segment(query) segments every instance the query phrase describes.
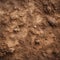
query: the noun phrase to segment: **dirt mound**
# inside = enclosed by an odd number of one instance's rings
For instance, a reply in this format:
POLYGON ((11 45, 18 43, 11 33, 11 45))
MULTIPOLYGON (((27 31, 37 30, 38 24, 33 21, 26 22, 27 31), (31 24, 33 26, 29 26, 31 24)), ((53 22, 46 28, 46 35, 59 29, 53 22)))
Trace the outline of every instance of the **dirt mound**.
POLYGON ((60 0, 0 0, 0 60, 60 60, 60 0))

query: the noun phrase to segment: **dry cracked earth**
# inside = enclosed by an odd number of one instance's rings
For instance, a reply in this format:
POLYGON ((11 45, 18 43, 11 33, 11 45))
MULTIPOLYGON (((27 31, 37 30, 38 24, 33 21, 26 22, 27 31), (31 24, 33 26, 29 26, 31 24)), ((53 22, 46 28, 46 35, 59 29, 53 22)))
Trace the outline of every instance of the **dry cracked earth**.
POLYGON ((60 60, 60 0, 0 0, 0 60, 60 60))

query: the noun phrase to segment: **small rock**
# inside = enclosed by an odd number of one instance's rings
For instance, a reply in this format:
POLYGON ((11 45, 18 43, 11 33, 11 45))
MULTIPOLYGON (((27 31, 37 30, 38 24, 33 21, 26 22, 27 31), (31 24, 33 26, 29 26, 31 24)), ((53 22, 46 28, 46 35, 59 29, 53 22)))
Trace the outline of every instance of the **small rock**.
POLYGON ((38 27, 36 26, 35 24, 34 28, 38 27))
POLYGON ((35 45, 39 45, 40 44, 40 40, 35 40, 35 45))
POLYGON ((10 52, 12 53, 16 50, 14 48, 9 48, 10 52))
POLYGON ((53 17, 47 16, 49 25, 53 27, 56 26, 57 22, 55 18, 53 17))
POLYGON ((20 29, 21 28, 17 27, 13 30, 14 33, 15 31, 15 33, 20 31, 20 29))

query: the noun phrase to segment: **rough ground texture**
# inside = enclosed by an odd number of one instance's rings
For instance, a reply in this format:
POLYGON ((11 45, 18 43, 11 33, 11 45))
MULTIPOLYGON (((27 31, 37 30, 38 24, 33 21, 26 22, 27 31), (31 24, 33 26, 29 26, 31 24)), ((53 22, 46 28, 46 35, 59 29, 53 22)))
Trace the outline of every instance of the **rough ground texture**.
POLYGON ((0 60, 60 60, 60 0, 0 0, 0 60))

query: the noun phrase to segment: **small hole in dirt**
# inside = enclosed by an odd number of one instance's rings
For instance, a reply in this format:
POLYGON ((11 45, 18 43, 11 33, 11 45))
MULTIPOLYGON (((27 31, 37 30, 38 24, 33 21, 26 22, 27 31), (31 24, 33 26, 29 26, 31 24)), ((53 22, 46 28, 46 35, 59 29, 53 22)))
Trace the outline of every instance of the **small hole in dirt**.
POLYGON ((46 38, 45 40, 47 40, 46 38))
POLYGON ((52 52, 52 53, 56 58, 57 54, 56 52, 52 52))

